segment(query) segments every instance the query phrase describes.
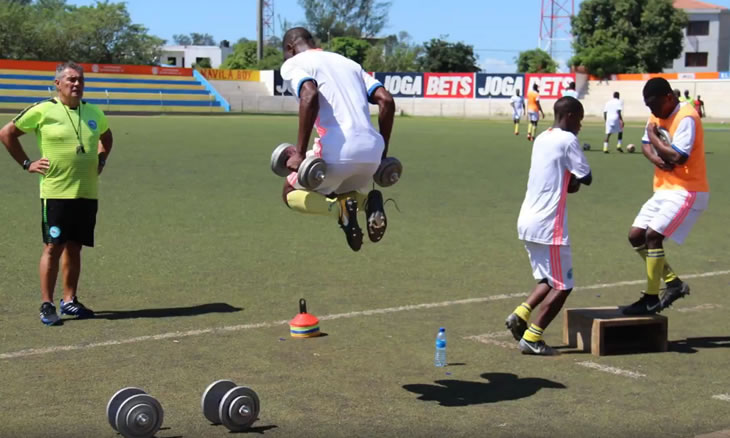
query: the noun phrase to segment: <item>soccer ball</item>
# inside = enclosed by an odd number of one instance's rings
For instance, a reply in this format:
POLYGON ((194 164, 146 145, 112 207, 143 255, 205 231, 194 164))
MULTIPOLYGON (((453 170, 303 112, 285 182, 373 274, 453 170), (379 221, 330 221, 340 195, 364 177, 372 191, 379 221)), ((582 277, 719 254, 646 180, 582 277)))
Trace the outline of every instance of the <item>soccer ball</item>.
POLYGON ((588 143, 584 143, 583 146, 582 145, 584 151, 587 151, 591 149, 591 145, 588 143))
POLYGON ((627 147, 627 151, 630 153, 634 153, 636 149, 634 144, 629 144, 627 147))

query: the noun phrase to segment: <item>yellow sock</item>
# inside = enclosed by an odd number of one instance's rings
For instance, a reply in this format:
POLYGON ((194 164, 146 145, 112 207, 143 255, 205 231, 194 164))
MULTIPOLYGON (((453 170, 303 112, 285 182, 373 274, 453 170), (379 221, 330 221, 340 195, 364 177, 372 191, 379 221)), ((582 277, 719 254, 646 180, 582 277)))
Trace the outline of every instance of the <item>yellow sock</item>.
POLYGON ((367 200, 367 194, 362 193, 357 191, 352 191, 347 193, 336 196, 338 200, 350 198, 354 198, 357 202, 358 207, 358 211, 364 211, 367 200))
POLYGON ((529 328, 525 332, 522 338, 529 342, 536 342, 542 340, 543 329, 532 323, 529 328))
POLYGON ((325 216, 330 216, 338 219, 340 214, 340 209, 336 202, 339 200, 329 198, 317 192, 302 190, 295 190, 287 193, 287 203, 292 209, 302 213, 325 216))
POLYGON ((525 302, 521 304, 512 312, 515 314, 526 322, 529 320, 532 308, 531 307, 528 303, 525 302))
MULTIPOLYGON (((663 272, 663 277, 665 284, 677 279, 678 277, 667 262, 665 257, 663 272)), ((641 246, 633 248, 645 262, 647 258, 647 249, 646 245, 641 246)))
POLYGON ((528 135, 532 135, 534 130, 534 125, 532 125, 531 122, 528 126, 528 135))
POLYGON ((658 295, 664 267, 664 252, 663 248, 658 248, 656 249, 648 249, 646 261, 647 269, 647 287, 645 293, 649 295, 658 295))
POLYGON ((515 123, 514 126, 514 130, 515 134, 519 134, 519 123, 515 123))

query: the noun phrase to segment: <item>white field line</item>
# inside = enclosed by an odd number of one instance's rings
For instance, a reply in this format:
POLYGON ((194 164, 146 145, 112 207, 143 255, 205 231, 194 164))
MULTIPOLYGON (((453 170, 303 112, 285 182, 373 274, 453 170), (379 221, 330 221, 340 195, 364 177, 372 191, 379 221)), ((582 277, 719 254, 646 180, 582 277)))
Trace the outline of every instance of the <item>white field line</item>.
POLYGON ((675 311, 680 312, 694 312, 708 310, 717 309, 722 307, 721 305, 717 304, 703 304, 692 307, 686 308, 679 308, 675 309, 675 311))
POLYGON ((638 379, 642 377, 646 377, 646 375, 641 373, 636 372, 622 369, 614 367, 602 365, 594 362, 588 361, 578 362, 575 364, 582 366, 593 369, 609 373, 616 375, 638 379))
POLYGON ((508 349, 519 349, 518 344, 514 341, 509 342, 500 340, 497 338, 511 337, 511 333, 506 330, 504 331, 496 332, 479 335, 466 336, 462 339, 469 340, 473 340, 484 344, 493 345, 508 349))
POLYGON ((712 398, 715 399, 723 401, 727 401, 730 402, 730 394, 720 394, 716 395, 713 395, 712 398))
MULTIPOLYGON (((231 332, 288 325, 288 320, 274 321, 203 329, 199 329, 181 332, 173 332, 122 339, 90 343, 40 348, 33 348, 0 354, 0 359, 12 359, 54 353, 64 351, 70 351, 85 350, 100 347, 130 344, 148 341, 182 338, 224 332, 231 332)), ((528 292, 501 294, 477 298, 418 304, 326 315, 319 318, 321 320, 329 320, 395 313, 406 311, 446 307, 457 305, 489 302, 527 296, 528 292)), ((645 283, 645 280, 634 280, 611 283, 596 284, 575 289, 576 291, 598 289, 645 283)), ((703 273, 686 275, 682 277, 686 279, 718 276, 730 274, 730 270, 723 270, 703 273)))

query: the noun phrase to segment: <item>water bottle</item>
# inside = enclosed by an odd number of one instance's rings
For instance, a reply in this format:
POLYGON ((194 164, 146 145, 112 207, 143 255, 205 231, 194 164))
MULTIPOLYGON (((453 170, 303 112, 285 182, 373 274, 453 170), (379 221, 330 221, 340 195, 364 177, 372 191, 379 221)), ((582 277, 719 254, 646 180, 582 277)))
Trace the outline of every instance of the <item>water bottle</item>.
POLYGON ((436 367, 444 367, 447 365, 446 350, 447 341, 446 338, 445 328, 441 327, 436 338, 435 345, 435 363, 434 361, 436 367))

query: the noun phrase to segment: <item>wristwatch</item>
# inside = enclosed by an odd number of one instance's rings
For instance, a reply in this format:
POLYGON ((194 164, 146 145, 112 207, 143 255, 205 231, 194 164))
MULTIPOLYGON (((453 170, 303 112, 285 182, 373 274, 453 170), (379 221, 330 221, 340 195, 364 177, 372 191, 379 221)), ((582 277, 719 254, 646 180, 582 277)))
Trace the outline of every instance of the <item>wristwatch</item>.
POLYGON ((32 163, 32 161, 28 159, 27 159, 23 162, 22 166, 24 170, 28 170, 30 166, 32 163))

